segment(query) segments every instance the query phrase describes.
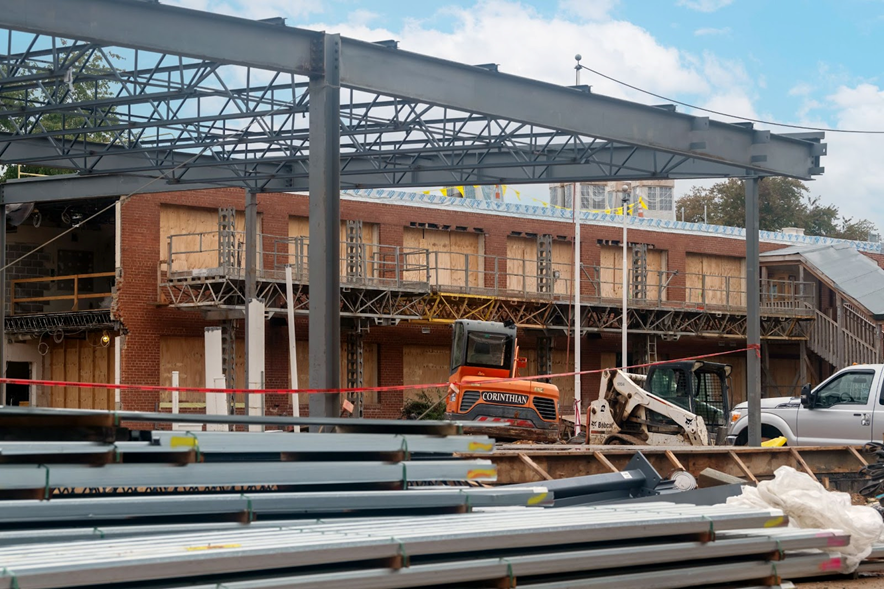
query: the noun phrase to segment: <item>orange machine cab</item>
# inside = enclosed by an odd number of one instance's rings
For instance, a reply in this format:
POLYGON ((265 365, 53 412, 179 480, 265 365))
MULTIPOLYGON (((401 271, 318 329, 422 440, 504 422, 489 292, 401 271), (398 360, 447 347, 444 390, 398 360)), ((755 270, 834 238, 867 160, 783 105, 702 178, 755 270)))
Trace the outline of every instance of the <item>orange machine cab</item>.
MULTIPOLYGON (((526 360, 518 357, 515 325, 510 323, 459 320, 454 323, 451 353, 451 375, 446 407, 447 416, 452 419, 486 423, 497 423, 507 430, 514 428, 532 430, 523 432, 534 439, 558 437, 559 415, 558 407, 559 391, 554 385, 537 381, 520 380, 500 383, 483 384, 489 380, 517 377, 517 367, 526 367, 526 360)), ((517 431, 504 433, 504 429, 494 428, 488 435, 503 438, 520 438, 517 431)))

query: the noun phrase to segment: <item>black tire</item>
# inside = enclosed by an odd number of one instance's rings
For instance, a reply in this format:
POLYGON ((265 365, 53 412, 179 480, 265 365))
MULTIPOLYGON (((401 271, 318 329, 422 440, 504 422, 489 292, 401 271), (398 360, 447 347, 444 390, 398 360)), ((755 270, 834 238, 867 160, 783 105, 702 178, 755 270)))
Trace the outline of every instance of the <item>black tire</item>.
MULTIPOLYGON (((779 429, 773 426, 765 424, 762 424, 762 428, 761 435, 762 441, 768 440, 783 436, 779 429)), ((734 446, 746 446, 748 443, 748 428, 742 431, 737 437, 734 446)))

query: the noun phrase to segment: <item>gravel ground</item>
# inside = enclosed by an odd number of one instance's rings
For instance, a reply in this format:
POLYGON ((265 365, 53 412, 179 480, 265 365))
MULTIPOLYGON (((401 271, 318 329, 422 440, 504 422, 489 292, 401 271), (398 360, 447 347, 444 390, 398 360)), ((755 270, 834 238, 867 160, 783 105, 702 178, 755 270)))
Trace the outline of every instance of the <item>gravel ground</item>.
POLYGON ((884 589, 884 576, 878 575, 871 577, 863 577, 856 579, 845 579, 799 583, 795 583, 797 589, 884 589))

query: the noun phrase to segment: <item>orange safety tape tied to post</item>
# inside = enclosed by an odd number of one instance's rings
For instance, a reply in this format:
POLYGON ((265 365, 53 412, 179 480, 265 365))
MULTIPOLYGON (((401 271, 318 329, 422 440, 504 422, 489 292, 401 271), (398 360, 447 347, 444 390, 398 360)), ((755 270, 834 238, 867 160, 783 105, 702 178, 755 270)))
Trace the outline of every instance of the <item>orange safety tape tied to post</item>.
MULTIPOLYGON (((192 393, 255 394, 326 394, 400 391, 449 387, 452 383, 448 382, 438 383, 349 388, 299 389, 270 388, 258 389, 182 387, 104 383, 7 378, 0 378, 0 383, 35 386, 94 388, 105 389, 118 389, 122 391, 146 391, 165 392, 172 391, 192 393)), ((504 383, 518 381, 530 381, 579 375, 597 374, 617 368, 600 369, 529 376, 523 376, 484 380, 479 383, 468 383, 473 386, 504 383)), ((756 354, 760 348, 756 343, 743 348, 714 353, 641 364, 626 366, 625 370, 661 365, 679 361, 690 361, 756 350, 756 354)))

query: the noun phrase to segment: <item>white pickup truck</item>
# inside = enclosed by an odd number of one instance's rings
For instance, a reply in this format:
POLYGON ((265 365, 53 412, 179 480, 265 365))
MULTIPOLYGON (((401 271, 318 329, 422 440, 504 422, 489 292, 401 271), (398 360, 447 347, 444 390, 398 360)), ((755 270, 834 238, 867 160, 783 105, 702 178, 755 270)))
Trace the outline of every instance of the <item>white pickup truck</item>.
MULTIPOLYGON (((813 446, 826 445, 861 445, 871 441, 881 441, 884 434, 884 364, 854 365, 839 371, 812 390, 806 384, 799 398, 789 397, 761 399, 762 439, 785 436, 789 445, 813 446)), ((747 430, 748 424, 747 403, 740 403, 731 413, 727 439, 728 444, 743 445, 747 444, 747 430)))

